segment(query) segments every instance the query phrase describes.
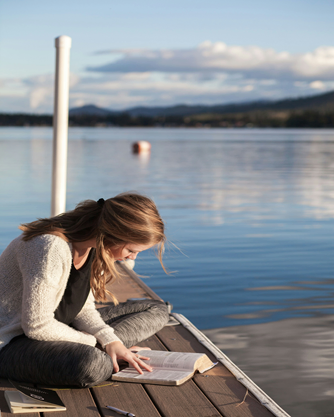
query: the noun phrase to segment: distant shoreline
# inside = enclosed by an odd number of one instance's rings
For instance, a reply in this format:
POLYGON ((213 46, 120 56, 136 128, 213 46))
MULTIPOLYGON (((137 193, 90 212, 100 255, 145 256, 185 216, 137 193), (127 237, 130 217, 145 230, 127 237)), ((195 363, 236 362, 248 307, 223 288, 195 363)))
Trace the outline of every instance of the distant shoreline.
MULTIPOLYGON (((152 127, 169 128, 173 127, 194 128, 334 128, 334 114, 333 110, 326 111, 310 110, 298 110, 284 111, 257 110, 242 113, 218 114, 205 114, 185 116, 157 116, 153 117, 145 116, 132 116, 126 113, 114 115, 101 116, 95 115, 69 115, 69 127, 152 127)), ((0 113, 0 126, 15 127, 45 127, 52 126, 53 116, 48 114, 41 115, 21 113, 0 113)))
MULTIPOLYGON (((334 91, 317 95, 297 98, 292 98, 276 101, 262 101, 246 103, 235 103, 209 106, 205 105, 178 105, 167 107, 139 107, 126 109, 122 111, 115 111, 98 107, 92 104, 80 107, 69 109, 69 126, 76 127, 151 127, 216 128, 334 128, 334 91)), ((0 112, 0 126, 52 126, 53 114, 16 113, 0 112)))

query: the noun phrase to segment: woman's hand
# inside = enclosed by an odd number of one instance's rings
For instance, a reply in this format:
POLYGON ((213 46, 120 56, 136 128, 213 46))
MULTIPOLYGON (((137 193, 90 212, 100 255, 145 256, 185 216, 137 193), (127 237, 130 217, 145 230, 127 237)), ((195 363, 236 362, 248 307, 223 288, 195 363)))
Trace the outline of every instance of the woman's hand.
POLYGON ((129 363, 129 365, 133 367, 141 374, 143 374, 141 367, 146 370, 151 372, 153 368, 142 361, 143 360, 149 360, 148 357, 141 356, 133 352, 128 349, 119 341, 115 341, 110 343, 105 346, 106 352, 111 358, 113 363, 113 367, 116 372, 120 371, 119 370, 119 366, 117 360, 120 359, 124 360, 129 363))

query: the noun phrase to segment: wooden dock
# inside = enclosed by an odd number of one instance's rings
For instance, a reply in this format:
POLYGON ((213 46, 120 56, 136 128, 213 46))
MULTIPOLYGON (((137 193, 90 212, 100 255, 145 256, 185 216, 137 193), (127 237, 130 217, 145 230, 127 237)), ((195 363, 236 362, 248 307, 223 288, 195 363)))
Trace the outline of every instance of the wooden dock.
MULTIPOLYGON (((51 413, 10 414, 4 395, 4 390, 14 390, 9 382, 4 379, 0 379, 0 402, 1 416, 12 416, 81 417, 93 417, 122 416, 106 408, 107 404, 132 413, 139 417, 218 417, 222 416, 233 417, 254 417, 289 416, 224 355, 216 346, 182 315, 173 314, 172 323, 149 339, 137 345, 147 346, 153 349, 186 352, 201 352, 207 354, 212 361, 219 362, 217 366, 203 374, 195 374, 193 378, 180 386, 167 386, 107 381, 96 387, 88 389, 62 389, 57 391, 67 409, 63 412, 51 413)), ((146 298, 161 299, 149 287, 140 280, 134 272, 121 265, 126 275, 121 282, 115 284, 111 289, 121 302, 125 301, 130 298, 146 298)))

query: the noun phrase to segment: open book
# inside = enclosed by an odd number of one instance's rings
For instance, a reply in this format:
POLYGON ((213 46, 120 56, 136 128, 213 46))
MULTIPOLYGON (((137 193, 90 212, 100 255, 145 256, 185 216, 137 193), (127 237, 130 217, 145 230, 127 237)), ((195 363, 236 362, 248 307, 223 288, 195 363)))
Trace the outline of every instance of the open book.
POLYGON ((10 381, 17 390, 15 391, 5 391, 4 395, 10 409, 11 413, 37 412, 50 411, 50 412, 57 411, 65 411, 66 408, 55 391, 42 388, 35 388, 32 384, 28 384, 10 381))
POLYGON ((152 373, 143 369, 143 374, 139 374, 137 370, 131 367, 129 367, 119 372, 112 375, 112 380, 130 382, 145 383, 167 385, 179 385, 191 378, 196 371, 202 373, 214 367, 217 363, 214 364, 205 354, 197 353, 189 353, 162 351, 149 350, 142 350, 138 352, 139 355, 149 357, 151 360, 142 360, 153 368, 152 373))

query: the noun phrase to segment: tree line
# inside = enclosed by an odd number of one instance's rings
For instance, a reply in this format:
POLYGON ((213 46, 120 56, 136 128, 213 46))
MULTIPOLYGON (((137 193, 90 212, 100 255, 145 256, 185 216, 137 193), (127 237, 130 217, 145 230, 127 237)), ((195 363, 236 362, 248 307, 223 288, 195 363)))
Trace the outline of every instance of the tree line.
MULTIPOLYGON (((213 128, 236 127, 305 128, 334 128, 334 111, 303 110, 281 111, 265 111, 259 110, 241 113, 221 114, 204 114, 188 116, 158 116, 154 117, 144 116, 132 116, 127 113, 113 114, 104 116, 92 115, 69 115, 69 126, 78 127, 160 127, 199 127, 213 128)), ((43 115, 20 113, 15 114, 7 113, 0 113, 0 126, 52 126, 53 119, 52 115, 43 115)))

